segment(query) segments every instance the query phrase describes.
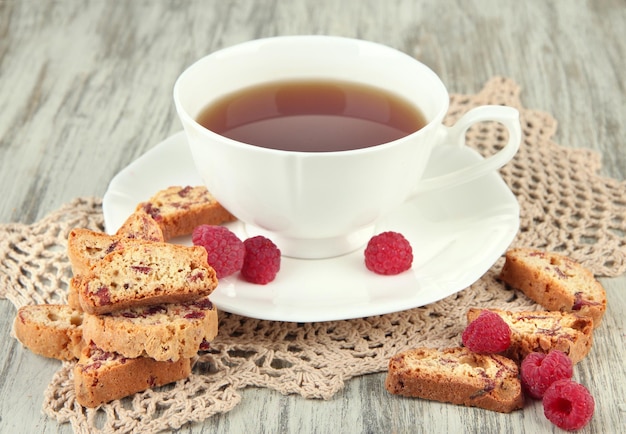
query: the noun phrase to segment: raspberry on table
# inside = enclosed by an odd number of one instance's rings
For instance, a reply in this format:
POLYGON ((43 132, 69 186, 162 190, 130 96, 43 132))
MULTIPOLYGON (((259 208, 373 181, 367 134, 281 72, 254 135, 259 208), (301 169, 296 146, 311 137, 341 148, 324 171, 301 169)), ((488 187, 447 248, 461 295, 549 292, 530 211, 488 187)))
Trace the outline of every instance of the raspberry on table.
POLYGON ((261 236, 255 236, 244 241, 245 251, 245 256, 241 273, 242 277, 251 283, 266 284, 274 280, 280 268, 281 253, 277 246, 272 241, 265 237, 261 236))
POLYGON ((240 270, 243 265, 245 252, 245 248, 243 243, 234 233, 224 226, 212 225, 202 225, 195 227, 192 233, 192 243, 197 246, 202 246, 206 249, 208 256, 208 263, 213 267, 216 272, 218 279, 228 276, 240 270))
POLYGON ((374 236, 369 241, 365 250, 365 264, 367 269, 381 275, 395 275, 405 271, 411 268, 413 257, 412 248, 408 240, 400 233, 391 231, 387 231, 374 236))
POLYGON ((489 310, 483 310, 478 317, 468 324, 462 334, 462 343, 473 352, 481 354, 499 353, 504 351, 509 348, 511 340, 511 333, 510 328, 506 322, 497 314, 489 310))
POLYGON ((543 397, 543 403, 544 413, 547 418, 559 428, 572 431, 577 430, 585 426, 590 420, 593 414, 595 406, 595 402, 592 396, 584 386, 569 379, 563 379, 555 382, 547 389, 543 397))
POLYGON ((528 395, 535 399, 542 399, 544 394, 551 384, 558 380, 565 379, 571 379, 573 372, 573 364, 570 358, 564 352, 557 350, 552 350, 548 354, 537 352, 532 352, 525 357, 520 366, 520 373, 522 384, 528 395))

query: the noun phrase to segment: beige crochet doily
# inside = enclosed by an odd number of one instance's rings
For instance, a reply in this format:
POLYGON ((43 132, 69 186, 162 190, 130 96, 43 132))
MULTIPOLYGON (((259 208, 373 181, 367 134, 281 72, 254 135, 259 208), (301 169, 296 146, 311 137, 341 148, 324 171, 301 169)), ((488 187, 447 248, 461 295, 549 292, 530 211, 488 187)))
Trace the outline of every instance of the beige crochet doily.
MULTIPOLYGON (((445 346, 459 344, 466 308, 476 305, 516 309, 537 307, 532 302, 503 286, 495 277, 503 263, 501 258, 481 279, 469 288, 431 305, 391 314, 352 320, 303 324, 266 321, 222 313, 218 337, 212 344, 212 350, 200 357, 190 378, 172 385, 149 391, 93 409, 84 409, 75 401, 70 363, 64 363, 53 377, 43 398, 43 412, 61 423, 70 422, 76 432, 152 432, 180 427, 187 422, 203 420, 215 414, 231 410, 241 400, 238 390, 250 386, 270 388, 284 394, 299 394, 304 397, 328 399, 343 387, 345 381, 355 376, 384 371, 391 355, 416 345, 445 346)), ((626 271, 626 183, 598 176, 600 157, 593 151, 561 147, 551 140, 556 128, 556 121, 548 114, 526 109, 520 103, 518 85, 509 79, 493 78, 477 95, 453 95, 447 123, 451 123, 471 107, 486 104, 506 104, 520 109, 524 137, 519 154, 500 172, 521 204, 521 228, 513 244, 560 251, 583 263, 597 275, 616 276, 626 271)), ((33 225, 11 224, 0 225, 0 296, 7 298, 17 307, 29 303, 64 302, 70 271, 65 251, 67 234, 72 227, 103 228, 100 199, 79 198, 33 225)), ((471 129, 468 134, 468 143, 486 155, 504 145, 507 136, 498 124, 487 123, 471 129)))

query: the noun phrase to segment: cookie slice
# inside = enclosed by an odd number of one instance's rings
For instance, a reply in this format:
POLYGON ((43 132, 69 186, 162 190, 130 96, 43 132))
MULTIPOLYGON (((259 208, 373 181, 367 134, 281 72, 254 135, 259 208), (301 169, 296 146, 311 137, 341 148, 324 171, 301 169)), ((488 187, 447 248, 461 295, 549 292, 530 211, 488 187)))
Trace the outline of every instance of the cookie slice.
POLYGON ((504 413, 508 413, 523 407, 524 400, 521 383, 518 377, 518 367, 514 361, 503 356, 476 354, 463 347, 440 349, 422 347, 406 351, 392 357, 389 362, 385 386, 390 393, 409 397, 413 397, 480 408, 504 413))
POLYGON ((126 358, 118 354, 101 350, 91 343, 84 349, 73 371, 76 400, 79 404, 85 407, 96 407, 101 404, 125 397, 149 389, 165 385, 188 377, 191 372, 191 360, 182 358, 175 362, 165 361, 157 361, 148 357, 132 358, 126 358))
POLYGON ((181 304, 166 304, 148 307, 132 308, 104 315, 85 314, 83 326, 83 334, 86 341, 91 341, 99 348, 108 352, 115 352, 129 358, 148 357, 161 361, 175 361, 181 358, 190 358, 196 356, 199 349, 213 340, 218 331, 218 311, 207 297, 206 297, 195 301, 181 304))
POLYGON ((217 225, 235 220, 234 216, 221 205, 204 186, 173 186, 166 189, 159 191, 147 201, 138 204, 136 209, 144 211, 153 218, 161 228, 166 241, 178 236, 191 234, 195 227, 204 224, 217 225))
POLYGON ((132 307, 153 306, 165 303, 182 303, 195 300, 209 295, 216 287, 218 282, 214 269, 208 265, 206 249, 198 246, 189 247, 164 243, 134 243, 121 250, 112 251, 90 268, 89 272, 71 280, 71 284, 78 295, 79 302, 84 311, 93 314, 104 314, 132 307))
POLYGON ((148 241, 161 242, 165 241, 164 235, 160 226, 153 218, 142 209, 138 209, 130 215, 118 230, 115 235, 124 238, 135 239, 148 241))
POLYGON ((13 325, 13 330, 16 337, 23 345, 35 353, 47 357, 62 360, 72 360, 78 358, 85 344, 82 331, 83 313, 74 309, 67 305, 51 304, 27 305, 20 308, 17 313, 13 325))
POLYGON ((548 310, 571 312, 592 318, 594 327, 598 327, 606 309, 607 298, 605 290, 590 271, 577 262, 568 257, 559 254, 528 248, 517 248, 509 250, 506 254, 506 260, 500 275, 501 280, 512 287, 521 291, 528 297, 548 310))

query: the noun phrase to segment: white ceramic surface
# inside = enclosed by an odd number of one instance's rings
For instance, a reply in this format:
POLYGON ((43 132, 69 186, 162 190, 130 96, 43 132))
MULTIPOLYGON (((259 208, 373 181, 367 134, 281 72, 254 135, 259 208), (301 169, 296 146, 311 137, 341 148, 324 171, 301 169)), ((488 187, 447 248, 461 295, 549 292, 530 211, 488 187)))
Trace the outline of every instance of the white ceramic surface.
MULTIPOLYGON (((403 233, 411 243, 414 251, 414 262, 411 270, 396 276, 379 276, 367 270, 363 262, 363 249, 335 258, 315 260, 284 258, 277 279, 267 285, 257 285, 246 282, 235 275, 221 280, 211 299, 221 310, 261 319, 306 322, 347 319, 389 313, 429 304, 466 288, 482 276, 505 251, 516 234, 519 226, 519 207, 515 197, 497 173, 494 172, 465 184, 434 193, 425 193, 404 204, 376 226, 376 233, 391 229, 403 233)), ((158 190, 173 185, 200 185, 202 181, 196 171, 182 131, 160 143, 124 169, 112 180, 102 201, 106 231, 113 234, 140 201, 146 200, 158 190)), ((453 148, 441 147, 434 150, 427 171, 430 176, 468 165, 482 158, 469 148, 453 148)), ((243 224, 237 222, 227 225, 242 239, 247 237, 243 224)), ((172 242, 190 245, 190 237, 182 237, 172 242)))
MULTIPOLYGON (((477 107, 466 114, 451 128, 441 124, 448 110, 449 96, 445 86, 432 70, 412 57, 390 47, 367 41, 341 37, 304 35, 274 37, 250 41, 217 51, 195 62, 180 75, 174 87, 174 102, 188 139, 197 169, 204 183, 218 200, 253 231, 276 239, 285 255, 300 258, 325 258, 350 252, 363 246, 372 235, 376 224, 392 210, 412 197, 417 191, 438 189, 443 185, 458 184, 498 169, 510 160, 518 150, 521 134, 518 111, 512 107, 494 106, 477 107), (371 86, 399 96, 422 111, 428 124, 416 132, 394 141, 366 148, 339 152, 300 152, 271 149, 245 144, 217 134, 201 126, 195 120, 204 107, 229 93, 267 82, 308 79, 352 82, 371 86), (422 180, 431 152, 438 145, 464 146, 466 129, 480 121, 498 121, 508 130, 508 141, 503 148, 488 158, 475 161, 458 171, 451 171, 441 178, 422 180)), ((347 108, 356 103, 348 98, 342 101, 347 108)), ((387 107, 381 103, 380 110, 385 115, 387 107)))

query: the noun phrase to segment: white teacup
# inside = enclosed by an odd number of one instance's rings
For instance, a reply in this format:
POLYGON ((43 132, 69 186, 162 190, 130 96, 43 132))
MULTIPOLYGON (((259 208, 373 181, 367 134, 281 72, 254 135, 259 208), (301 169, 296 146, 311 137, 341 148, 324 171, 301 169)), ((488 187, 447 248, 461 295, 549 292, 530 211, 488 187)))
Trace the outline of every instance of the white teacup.
POLYGON ((518 110, 502 106, 482 106, 469 111, 452 128, 441 125, 449 105, 449 95, 444 85, 434 72, 414 58, 389 47, 366 41, 328 36, 284 36, 251 41, 215 52, 197 61, 181 74, 174 87, 174 100, 198 171, 207 187, 222 205, 243 222, 249 235, 262 234, 273 240, 286 256, 302 258, 324 258, 348 253, 364 245, 372 235, 377 221, 420 192, 467 182, 499 168, 511 160, 519 148, 521 133, 518 110), (325 79, 355 82, 373 86, 404 97, 424 114, 427 124, 418 131, 391 142, 363 149, 331 152, 307 152, 275 150, 239 142, 210 131, 197 123, 196 118, 205 107, 226 94, 266 82, 292 79, 325 79), (499 152, 471 166, 435 178, 421 179, 433 148, 444 143, 464 146, 466 129, 480 121, 498 121, 508 129, 508 142, 499 152))

